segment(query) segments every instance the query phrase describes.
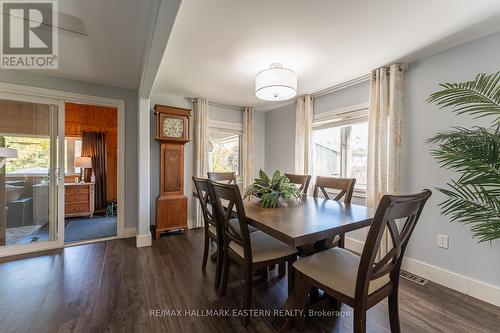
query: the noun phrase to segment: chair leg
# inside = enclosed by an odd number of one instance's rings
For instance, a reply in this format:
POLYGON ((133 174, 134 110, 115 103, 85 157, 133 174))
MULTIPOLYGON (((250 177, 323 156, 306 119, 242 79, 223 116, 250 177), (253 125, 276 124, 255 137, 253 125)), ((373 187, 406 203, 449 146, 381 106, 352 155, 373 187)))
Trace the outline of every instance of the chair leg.
POLYGON ((209 238, 205 231, 204 251, 203 256, 202 266, 202 270, 205 270, 207 262, 208 257, 209 245, 209 238))
MULTIPOLYGON (((245 270, 245 283, 244 300, 243 309, 245 310, 249 310, 251 306, 252 290, 253 275, 253 271, 251 267, 246 267, 245 270)), ((248 315, 244 317, 243 322, 243 326, 247 326, 249 322, 249 317, 248 315)))
POLYGON ((341 309, 341 302, 333 297, 329 295, 328 298, 329 302, 331 307, 337 311, 340 311, 341 309))
POLYGON ((306 323, 307 299, 307 295, 312 286, 307 284, 302 275, 299 271, 295 271, 295 284, 293 294, 294 292, 294 305, 295 309, 302 311, 302 314, 295 317, 294 319, 296 328, 300 331, 304 331, 306 323))
POLYGON ((260 271, 261 277, 261 281, 267 281, 268 277, 268 267, 263 267, 260 271))
POLYGON ((342 235, 339 235, 338 247, 341 248, 345 248, 345 234, 340 234, 342 235))
POLYGON ((286 264, 285 262, 278 264, 278 275, 280 278, 285 276, 286 272, 286 264))
POLYGON ((216 265, 215 284, 215 288, 218 288, 220 284, 223 265, 223 255, 222 244, 219 242, 217 246, 217 254, 216 265))
POLYGON ((391 333, 400 333, 401 329, 400 328, 398 300, 398 294, 397 292, 393 292, 388 298, 388 305, 390 324, 391 329, 391 333))
POLYGON ((221 296, 224 296, 226 292, 227 288, 229 271, 230 259, 229 255, 227 253, 227 249, 224 249, 223 264, 222 277, 220 293, 221 296))
POLYGON ((354 308, 353 328, 353 332, 356 333, 366 333, 366 309, 356 308, 354 308))
POLYGON ((319 299, 319 290, 318 288, 313 286, 310 291, 310 300, 311 304, 312 304, 316 303, 319 299))
MULTIPOLYGON (((296 259, 292 260, 291 260, 286 263, 287 267, 288 273, 288 293, 289 295, 293 295, 293 292, 295 288, 295 270, 293 266, 293 263, 295 260, 296 259)), ((282 264, 284 267, 285 263, 282 264)))

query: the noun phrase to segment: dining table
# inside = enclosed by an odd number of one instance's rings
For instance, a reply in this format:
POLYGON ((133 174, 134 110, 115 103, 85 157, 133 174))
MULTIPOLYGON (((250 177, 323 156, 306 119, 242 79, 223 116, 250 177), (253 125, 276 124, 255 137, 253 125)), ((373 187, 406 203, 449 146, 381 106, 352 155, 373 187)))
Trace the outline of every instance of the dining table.
MULTIPOLYGON (((299 247, 329 238, 333 235, 340 235, 370 226, 372 218, 375 212, 372 208, 355 204, 348 204, 338 201, 305 195, 300 199, 283 203, 279 208, 263 208, 256 199, 247 199, 243 201, 248 224, 293 247, 299 247)), ((197 198, 198 194, 194 192, 193 197, 197 198)))

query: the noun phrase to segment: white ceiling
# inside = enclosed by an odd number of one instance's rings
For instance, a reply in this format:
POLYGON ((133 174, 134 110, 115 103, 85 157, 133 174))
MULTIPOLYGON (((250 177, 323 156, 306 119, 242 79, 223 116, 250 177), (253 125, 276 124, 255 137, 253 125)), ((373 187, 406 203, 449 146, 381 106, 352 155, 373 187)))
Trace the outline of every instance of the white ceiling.
POLYGON ((59 12, 79 17, 83 20, 88 37, 62 30, 59 30, 59 70, 37 71, 38 73, 125 88, 137 89, 141 72, 143 54, 148 36, 151 22, 158 4, 158 0, 59 0, 59 12))
POLYGON ((258 101, 254 95, 254 79, 257 72, 268 67, 271 63, 280 62, 297 72, 299 77, 299 93, 312 93, 369 73, 371 69, 399 60, 416 60, 415 57, 431 54, 481 36, 500 30, 500 0, 418 0, 380 0, 376 1, 358 0, 272 0, 237 1, 233 0, 183 0, 155 84, 153 94, 177 94, 187 97, 205 97, 214 102, 240 106, 256 106, 262 109, 269 109, 269 102, 258 101))

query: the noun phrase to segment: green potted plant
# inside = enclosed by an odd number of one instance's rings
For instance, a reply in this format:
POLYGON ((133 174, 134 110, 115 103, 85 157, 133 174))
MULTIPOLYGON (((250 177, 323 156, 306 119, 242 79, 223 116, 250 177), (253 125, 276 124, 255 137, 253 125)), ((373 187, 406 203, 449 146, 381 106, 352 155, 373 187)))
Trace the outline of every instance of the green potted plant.
POLYGON ((456 127, 448 131, 439 133, 427 140, 435 146, 431 152, 441 167, 457 172, 457 177, 449 181, 445 187, 436 189, 445 195, 445 200, 440 203, 441 211, 444 215, 451 217, 451 221, 456 221, 469 226, 473 236, 478 238, 478 242, 489 241, 500 238, 500 71, 492 74, 478 74, 474 80, 461 83, 449 83, 441 84, 442 89, 429 97, 428 102, 436 103, 439 108, 451 107, 451 111, 457 114, 467 114, 475 119, 486 117, 491 120, 489 128, 476 126, 471 128, 456 127))
POLYGON ((275 171, 272 177, 270 177, 262 170, 260 170, 258 178, 255 178, 253 183, 245 189, 244 199, 256 197, 256 198, 260 199, 260 205, 264 208, 275 208, 279 206, 280 202, 299 199, 301 196, 301 192, 296 185, 292 184, 286 176, 281 174, 279 170, 275 171))

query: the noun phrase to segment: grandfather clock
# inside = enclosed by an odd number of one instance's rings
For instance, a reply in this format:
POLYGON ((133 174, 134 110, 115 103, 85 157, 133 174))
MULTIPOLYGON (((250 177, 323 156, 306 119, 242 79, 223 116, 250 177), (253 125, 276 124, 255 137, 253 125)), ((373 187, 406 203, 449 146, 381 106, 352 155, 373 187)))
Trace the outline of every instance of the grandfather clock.
POLYGON ((188 229, 187 222, 187 199, 184 193, 184 145, 190 141, 189 134, 190 109, 185 109, 160 105, 155 105, 156 127, 156 136, 155 140, 160 143, 160 193, 156 201, 156 226, 155 235, 157 240, 161 233, 172 230, 183 230, 186 234, 188 229))

